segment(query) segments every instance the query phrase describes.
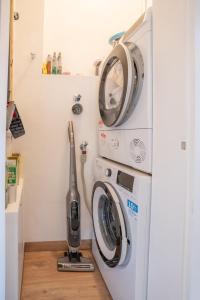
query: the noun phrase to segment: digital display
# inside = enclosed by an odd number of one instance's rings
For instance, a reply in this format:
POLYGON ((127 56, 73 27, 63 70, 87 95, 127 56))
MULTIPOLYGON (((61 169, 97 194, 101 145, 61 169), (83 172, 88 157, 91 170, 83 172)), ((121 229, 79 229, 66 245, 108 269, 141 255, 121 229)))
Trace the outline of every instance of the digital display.
POLYGON ((118 171, 117 178, 117 184, 121 186, 127 190, 131 192, 133 192, 134 177, 121 171, 118 171))

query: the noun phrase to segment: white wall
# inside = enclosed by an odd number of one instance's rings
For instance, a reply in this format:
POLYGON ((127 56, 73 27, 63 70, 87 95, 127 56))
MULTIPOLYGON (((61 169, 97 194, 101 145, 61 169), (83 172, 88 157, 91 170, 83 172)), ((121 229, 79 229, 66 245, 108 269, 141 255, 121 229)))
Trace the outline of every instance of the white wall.
POLYGON ((187 271, 187 257, 188 239, 187 235, 188 229, 188 217, 191 207, 191 198, 188 192, 189 186, 189 165, 191 152, 190 137, 190 112, 193 94, 191 89, 193 80, 192 71, 190 67, 193 62, 191 52, 193 45, 190 38, 191 34, 188 22, 189 15, 188 6, 189 1, 159 0, 154 0, 153 5, 153 11, 154 15, 153 24, 154 32, 153 36, 154 52, 154 137, 153 172, 152 205, 150 251, 149 279, 148 294, 148 300, 162 299, 163 300, 183 300, 187 291, 186 283, 187 271), (181 141, 186 142, 186 150, 181 148, 181 141))
MULTIPOLYGON (((57 1, 51 0, 45 0, 44 23, 43 58, 45 62, 47 54, 62 51, 63 55, 63 59, 64 71, 70 71, 73 73, 92 74, 94 72, 93 65, 94 61, 105 56, 112 49, 108 42, 109 38, 114 34, 118 32, 127 30, 143 12, 145 7, 145 0, 84 0, 86 1, 78 0, 74 1, 68 0, 61 0, 57 1)), ((148 0, 148 6, 151 1, 148 0)))
MULTIPOLYGON (((20 12, 20 20, 15 23, 15 98, 24 123, 26 134, 25 136, 15 141, 13 145, 14 150, 21 152, 24 158, 24 167, 25 185, 24 190, 25 212, 25 241, 63 240, 66 238, 65 215, 65 198, 68 186, 69 148, 67 133, 67 122, 71 119, 75 120, 75 126, 77 141, 77 153, 79 154, 79 145, 82 140, 87 140, 89 144, 88 149, 88 162, 86 166, 86 176, 88 185, 92 188, 92 169, 93 159, 96 153, 96 89, 97 79, 94 77, 42 76, 41 74, 42 52, 42 39, 43 9, 42 1, 38 0, 31 5, 24 0, 16 1, 15 9, 20 12), (71 110, 73 95, 78 93, 82 94, 82 101, 84 108, 84 112, 80 117, 75 119, 72 116, 71 110), (36 53, 36 59, 33 61, 30 60, 30 52, 36 53), (33 18, 32 15, 37 15, 37 19, 33 18)), ((82 210, 82 239, 90 238, 91 234, 91 221, 83 203, 82 210)), ((81 186, 79 181, 79 188, 81 193, 81 186)), ((79 169, 79 156, 77 157, 79 169)))
MULTIPOLYGON (((74 121, 76 142, 77 164, 77 173, 80 174, 80 151, 79 146, 82 141, 86 140, 88 143, 88 161, 86 164, 86 180, 88 188, 88 195, 91 195, 92 181, 92 173, 96 149, 96 117, 97 113, 96 102, 96 84, 97 82, 95 77, 57 77, 51 76, 42 78, 38 73, 38 78, 41 82, 40 89, 33 91, 31 82, 28 78, 24 83, 27 87, 26 91, 18 91, 17 97, 20 111, 23 116, 24 123, 26 130, 26 135, 14 144, 15 150, 19 150, 22 154, 24 158, 24 167, 25 185, 24 189, 25 211, 25 241, 32 241, 66 240, 66 235, 65 214, 66 216, 65 200, 68 188, 69 177, 68 173, 69 169, 69 146, 67 128, 69 119, 74 121), (78 93, 82 94, 82 102, 84 110, 81 116, 76 116, 72 115, 71 108, 73 101, 73 95, 78 93)), ((85 239, 91 238, 91 221, 82 199, 82 238, 85 239)), ((82 187, 79 175, 78 177, 78 186, 82 197, 82 187)))
POLYGON ((42 0, 29 1, 23 0, 15 0, 15 11, 19 12, 19 20, 14 22, 14 97, 18 102, 18 98, 17 94, 19 90, 26 90, 26 86, 23 81, 29 78, 32 83, 33 88, 28 92, 31 94, 33 90, 38 90, 40 86, 40 81, 38 76, 41 72, 43 34, 42 30, 43 26, 44 6, 44 1, 42 0), (36 53, 36 59, 33 61, 31 61, 30 53, 36 53))
POLYGON ((0 72, 0 150, 1 148, 0 155, 0 299, 3 300, 5 299, 5 170, 6 142, 6 115, 7 93, 7 89, 8 67, 8 55, 9 33, 9 1, 1 0, 0 3, 0 67, 1 65, 0 72))

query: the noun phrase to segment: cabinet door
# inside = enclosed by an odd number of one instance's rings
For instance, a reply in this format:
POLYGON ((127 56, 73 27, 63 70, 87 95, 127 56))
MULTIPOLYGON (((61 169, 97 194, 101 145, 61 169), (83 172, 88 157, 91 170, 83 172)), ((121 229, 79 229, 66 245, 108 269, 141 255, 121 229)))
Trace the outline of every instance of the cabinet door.
POLYGON ((18 218, 18 275, 19 299, 20 299, 21 286, 22 280, 23 267, 24 251, 24 247, 23 230, 23 203, 21 202, 20 204, 18 218))

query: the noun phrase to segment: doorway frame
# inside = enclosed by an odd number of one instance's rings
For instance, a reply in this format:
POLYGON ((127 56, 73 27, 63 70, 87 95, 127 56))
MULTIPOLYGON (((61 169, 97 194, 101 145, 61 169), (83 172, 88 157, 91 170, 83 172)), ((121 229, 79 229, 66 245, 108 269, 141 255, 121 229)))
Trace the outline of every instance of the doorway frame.
POLYGON ((10 1, 4 0, 0 0, 0 67, 0 128, 0 299, 5 299, 5 263, 6 259, 5 244, 5 174, 6 152, 6 113, 8 90, 8 76, 9 54, 9 33, 10 11, 10 1))

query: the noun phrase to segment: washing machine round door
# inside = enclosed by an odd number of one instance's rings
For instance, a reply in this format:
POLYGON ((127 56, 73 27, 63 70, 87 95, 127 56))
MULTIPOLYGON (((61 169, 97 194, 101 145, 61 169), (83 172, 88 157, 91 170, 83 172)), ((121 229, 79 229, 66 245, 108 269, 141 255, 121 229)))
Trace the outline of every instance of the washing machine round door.
POLYGON ((103 122, 107 127, 118 126, 124 123, 129 117, 133 112, 138 102, 142 89, 144 77, 144 67, 143 58, 140 50, 135 44, 126 42, 128 43, 121 43, 116 46, 105 61, 103 65, 101 74, 99 92, 99 109, 101 117, 103 122))
POLYGON ((96 182, 93 189, 92 209, 93 211, 93 222, 96 241, 100 254, 105 263, 110 267, 114 267, 118 265, 122 265, 126 259, 127 251, 127 239, 126 228, 124 218, 120 204, 119 198, 113 187, 110 184, 101 182, 96 182))

